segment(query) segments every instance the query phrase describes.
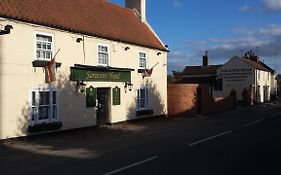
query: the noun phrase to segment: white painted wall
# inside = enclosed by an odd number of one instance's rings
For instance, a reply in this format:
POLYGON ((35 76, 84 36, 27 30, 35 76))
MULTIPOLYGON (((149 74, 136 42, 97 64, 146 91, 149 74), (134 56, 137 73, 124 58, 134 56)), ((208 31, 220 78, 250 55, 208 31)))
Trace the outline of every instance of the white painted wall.
MULTIPOLYGON (((76 39, 83 36, 76 34, 36 25, 32 25, 16 21, 1 19, 0 24, 3 25, 9 24, 13 26, 11 34, 0 36, 0 120, 0 139, 26 135, 27 120, 29 105, 29 92, 32 87, 39 85, 45 85, 45 74, 42 68, 34 68, 32 65, 35 50, 34 43, 34 32, 46 32, 54 35, 55 43, 55 51, 61 49, 55 60, 62 63, 61 67, 57 69, 57 81, 51 85, 59 89, 59 117, 63 124, 63 129, 69 129, 96 125, 96 112, 94 108, 86 108, 86 104, 85 93, 80 93, 76 87, 76 82, 69 81, 70 67, 76 64, 97 65, 97 43, 107 44, 110 48, 110 66, 124 68, 133 68, 132 77, 133 91, 125 93, 124 87, 124 83, 104 82, 86 82, 87 86, 114 88, 116 86, 121 87, 121 106, 110 106, 110 122, 113 123, 138 118, 135 114, 137 88, 142 85, 150 84, 155 91, 150 97, 150 106, 154 111, 154 115, 158 115, 167 114, 167 52, 160 51, 162 55, 157 55, 158 50, 141 47, 133 45, 106 40, 88 36, 85 36, 85 60, 83 54, 83 42, 77 43, 76 39), (137 73, 139 57, 138 55, 139 51, 145 51, 147 54, 147 64, 149 68, 159 61, 159 63, 154 69, 151 77, 143 79, 140 73, 137 73), (127 46, 131 47, 127 52, 124 48, 127 46)), ((110 98, 110 104, 112 104, 112 99, 110 98)))
POLYGON ((230 59, 230 60, 217 70, 217 72, 218 76, 223 78, 223 90, 221 91, 214 91, 214 96, 218 97, 221 96, 228 96, 233 88, 237 93, 237 100, 242 100, 242 93, 244 88, 249 88, 250 84, 254 84, 254 77, 255 73, 253 68, 244 62, 239 58, 238 57, 234 57, 230 59))
POLYGON ((230 60, 217 70, 217 72, 218 76, 223 78, 223 90, 221 91, 214 91, 214 96, 218 97, 221 96, 228 96, 233 88, 237 93, 237 100, 242 100, 242 93, 244 88, 245 88, 249 89, 250 85, 254 86, 255 88, 255 92, 258 92, 258 85, 260 90, 260 91, 259 95, 256 95, 257 99, 256 98, 257 102, 264 102, 270 99, 270 94, 274 93, 273 92, 274 86, 274 75, 266 71, 256 69, 251 66, 243 61, 238 57, 234 57, 230 59, 230 60), (268 86, 266 94, 264 90, 268 86))

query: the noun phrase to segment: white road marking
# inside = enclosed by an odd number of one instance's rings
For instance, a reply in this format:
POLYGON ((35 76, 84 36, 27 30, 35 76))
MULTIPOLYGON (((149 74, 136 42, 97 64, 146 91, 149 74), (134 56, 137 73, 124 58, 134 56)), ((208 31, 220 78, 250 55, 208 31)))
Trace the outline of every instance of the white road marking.
POLYGON ((153 157, 146 159, 142 161, 137 162, 127 166, 120 168, 104 174, 105 175, 111 175, 125 170, 139 165, 153 160, 158 158, 158 156, 153 156, 153 157))
POLYGON ((228 134, 232 132, 232 130, 230 130, 216 135, 214 136, 209 137, 205 139, 194 142, 190 144, 189 145, 189 146, 193 146, 199 144, 203 142, 205 142, 218 137, 228 134))
POLYGON ((270 116, 269 118, 273 118, 279 116, 281 113, 281 112, 277 113, 276 113, 270 116))
POLYGON ((256 124, 261 122, 265 120, 266 119, 260 119, 246 124, 244 126, 245 128, 256 124))

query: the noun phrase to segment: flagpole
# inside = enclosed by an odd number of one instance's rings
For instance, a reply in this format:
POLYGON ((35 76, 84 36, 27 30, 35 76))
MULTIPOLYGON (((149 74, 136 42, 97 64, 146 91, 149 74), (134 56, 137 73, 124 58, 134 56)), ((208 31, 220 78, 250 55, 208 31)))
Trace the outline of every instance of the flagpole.
POLYGON ((54 59, 60 50, 59 48, 55 55, 52 59, 54 59))
POLYGON ((153 68, 159 64, 159 62, 155 64, 152 68, 153 68))

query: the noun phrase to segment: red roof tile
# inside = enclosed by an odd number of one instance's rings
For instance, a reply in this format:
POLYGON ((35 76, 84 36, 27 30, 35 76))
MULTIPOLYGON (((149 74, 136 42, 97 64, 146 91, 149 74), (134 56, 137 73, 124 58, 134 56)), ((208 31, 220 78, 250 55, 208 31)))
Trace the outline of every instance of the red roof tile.
POLYGON ((127 9, 114 4, 109 3, 104 0, 0 0, 0 17, 10 18, 17 20, 65 30, 69 31, 93 36, 137 45, 167 51, 167 50, 154 34, 145 23, 142 22, 133 10, 127 9))

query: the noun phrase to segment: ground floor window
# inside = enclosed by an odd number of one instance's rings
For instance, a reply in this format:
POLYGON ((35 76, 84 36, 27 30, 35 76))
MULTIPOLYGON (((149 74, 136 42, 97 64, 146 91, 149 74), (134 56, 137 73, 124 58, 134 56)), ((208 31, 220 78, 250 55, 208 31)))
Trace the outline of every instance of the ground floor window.
POLYGON ((31 90, 30 107, 30 115, 29 119, 31 124, 47 123, 57 121, 58 119, 58 93, 56 89, 47 87, 49 88, 36 87, 31 90))
POLYGON ((214 90, 217 91, 222 91, 223 89, 223 82, 222 78, 217 78, 215 81, 214 86, 214 90))
POLYGON ((148 88, 141 88, 137 90, 137 110, 139 111, 143 110, 147 110, 148 108, 148 88))

